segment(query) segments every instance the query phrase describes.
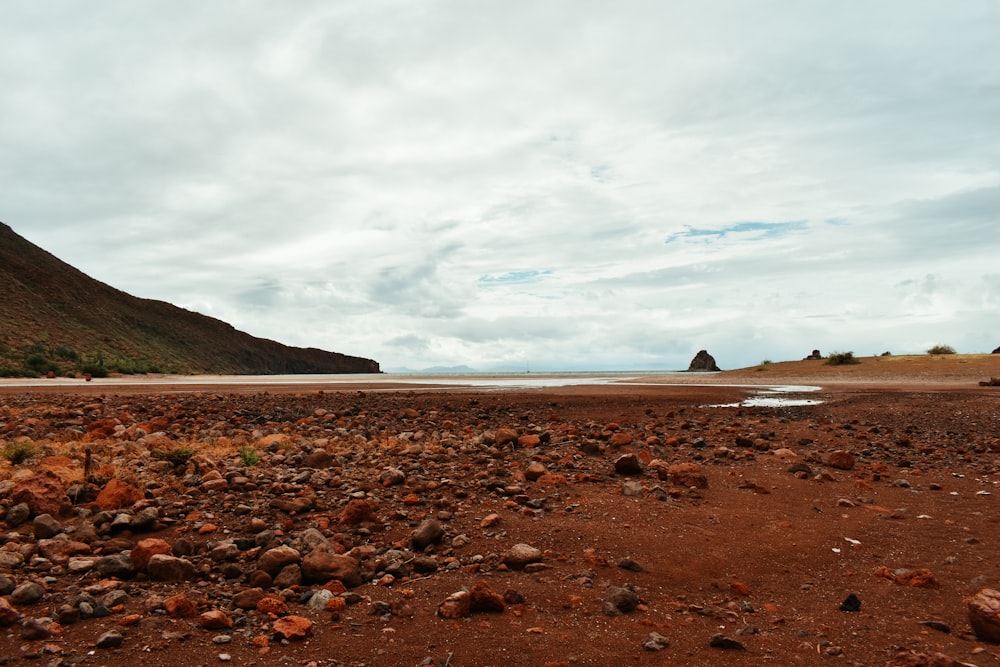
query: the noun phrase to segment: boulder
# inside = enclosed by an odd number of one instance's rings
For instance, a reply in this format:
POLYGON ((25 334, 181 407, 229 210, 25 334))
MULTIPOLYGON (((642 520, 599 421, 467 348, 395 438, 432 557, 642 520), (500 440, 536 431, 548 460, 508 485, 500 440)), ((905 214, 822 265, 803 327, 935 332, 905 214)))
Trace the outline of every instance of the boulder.
POLYGON ((47 514, 56 516, 69 510, 72 504, 66 493, 64 484, 57 474, 47 469, 42 469, 16 484, 11 494, 11 500, 14 505, 23 503, 27 505, 33 515, 47 514))
POLYGON ((333 553, 324 549, 317 549, 312 551, 303 558, 301 565, 301 571, 304 578, 310 581, 325 583, 331 580, 340 580, 346 587, 350 588, 360 585, 362 581, 359 562, 353 557, 333 553))
POLYGON ((186 559, 164 554, 154 554, 148 561, 146 570, 149 577, 153 581, 176 582, 185 581, 194 579, 197 573, 194 564, 186 559))
POLYGON ((982 589, 973 596, 965 601, 968 620, 975 634, 980 640, 992 643, 1000 643, 1000 591, 992 589, 982 589))
POLYGON ((136 570, 142 572, 146 571, 151 558, 155 555, 169 555, 172 553, 170 545, 164 540, 157 538, 148 538, 140 541, 130 552, 130 557, 135 566, 136 570))
POLYGON ((112 478, 99 493, 95 502, 103 510, 108 511, 130 506, 142 498, 143 494, 139 489, 117 478, 112 478))
POLYGON ((717 372, 721 370, 717 365, 715 359, 705 350, 700 350, 691 361, 687 372, 717 372))

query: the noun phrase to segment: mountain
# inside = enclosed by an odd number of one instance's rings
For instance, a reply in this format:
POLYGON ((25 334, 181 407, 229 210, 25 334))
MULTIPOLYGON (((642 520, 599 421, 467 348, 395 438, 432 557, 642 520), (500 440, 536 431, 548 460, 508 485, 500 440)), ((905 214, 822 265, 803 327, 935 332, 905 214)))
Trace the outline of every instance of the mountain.
POLYGON ((0 375, 36 374, 49 372, 103 375, 109 372, 147 372, 252 374, 321 373, 380 373, 377 361, 311 348, 295 348, 240 332, 225 322, 163 302, 135 297, 93 279, 18 235, 8 226, 0 222, 0 375))

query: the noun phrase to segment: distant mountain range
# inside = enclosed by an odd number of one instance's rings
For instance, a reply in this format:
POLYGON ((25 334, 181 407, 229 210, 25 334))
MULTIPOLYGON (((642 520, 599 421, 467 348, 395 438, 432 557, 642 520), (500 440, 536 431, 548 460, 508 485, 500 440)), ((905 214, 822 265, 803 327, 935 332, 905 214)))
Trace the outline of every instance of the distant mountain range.
POLYGON ((155 372, 241 374, 339 373, 380 373, 377 361, 313 348, 296 348, 241 332, 224 322, 165 302, 134 297, 88 276, 16 234, 10 227, 0 222, 0 375, 84 374, 133 373, 155 372))

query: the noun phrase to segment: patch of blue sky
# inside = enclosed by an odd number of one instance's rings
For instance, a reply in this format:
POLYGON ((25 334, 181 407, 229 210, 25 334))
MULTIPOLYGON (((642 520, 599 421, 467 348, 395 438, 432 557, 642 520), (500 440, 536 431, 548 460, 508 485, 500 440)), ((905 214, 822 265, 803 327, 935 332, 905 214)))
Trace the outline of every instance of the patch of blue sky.
POLYGON ((731 234, 749 234, 758 239, 768 239, 781 237, 789 233, 801 230, 806 227, 806 220, 801 221, 773 222, 745 221, 715 229, 686 227, 684 231, 670 235, 664 242, 668 244, 680 240, 702 240, 706 242, 721 239, 731 234))
POLYGON ((485 275, 479 277, 478 284, 484 287, 495 287, 509 285, 517 285, 535 283, 552 274, 552 270, 523 270, 521 271, 511 271, 503 274, 485 275))

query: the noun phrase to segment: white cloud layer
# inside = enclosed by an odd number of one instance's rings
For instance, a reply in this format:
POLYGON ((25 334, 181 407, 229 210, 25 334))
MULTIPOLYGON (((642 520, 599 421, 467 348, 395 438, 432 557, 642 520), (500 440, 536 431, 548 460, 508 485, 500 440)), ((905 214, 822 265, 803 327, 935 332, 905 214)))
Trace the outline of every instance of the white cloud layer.
POLYGON ((965 352, 987 352, 1000 344, 1000 67, 1000 6, 992 0, 953 3, 893 0, 875 3, 701 0, 662 2, 391 0, 210 3, 190 0, 145 3, 14 0, 0 5, 0 221, 86 273, 137 296, 161 299, 222 319, 255 335, 378 359, 385 369, 464 365, 480 369, 683 369, 697 350, 707 348, 724 368, 805 356, 810 350, 915 353, 942 342, 965 352))

